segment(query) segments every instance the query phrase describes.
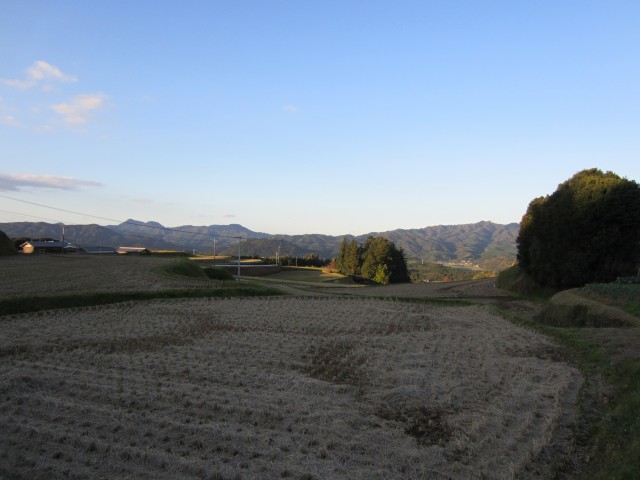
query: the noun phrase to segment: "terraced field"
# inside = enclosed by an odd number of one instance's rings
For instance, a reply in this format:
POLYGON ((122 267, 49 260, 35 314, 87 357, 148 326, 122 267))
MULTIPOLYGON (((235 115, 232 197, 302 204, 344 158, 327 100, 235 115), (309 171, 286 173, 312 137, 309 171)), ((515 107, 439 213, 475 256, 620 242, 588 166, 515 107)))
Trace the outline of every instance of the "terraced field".
MULTIPOLYGON (((330 297, 311 297, 157 300, 0 317, 0 473, 10 478, 335 478, 340 479, 409 478, 536 478, 548 471, 558 454, 572 447, 568 441, 580 376, 557 347, 541 336, 507 322, 483 306, 451 307, 401 303, 394 300, 330 297)), ((111 288, 110 283, 97 283, 92 288, 111 288)))
POLYGON ((82 255, 50 255, 44 255, 5 257, 0 258, 2 281, 0 285, 0 299, 19 297, 63 295, 82 293, 137 291, 156 291, 175 288, 212 288, 215 282, 205 282, 192 279, 177 278, 156 273, 155 269, 175 263, 176 258, 156 256, 107 256, 101 257, 82 255))

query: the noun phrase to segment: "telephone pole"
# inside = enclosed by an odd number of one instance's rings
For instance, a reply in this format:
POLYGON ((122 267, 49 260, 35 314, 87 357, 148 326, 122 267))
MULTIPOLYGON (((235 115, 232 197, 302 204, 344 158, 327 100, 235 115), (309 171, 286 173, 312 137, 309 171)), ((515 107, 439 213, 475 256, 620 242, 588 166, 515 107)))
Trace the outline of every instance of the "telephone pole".
POLYGON ((65 225, 63 224, 61 225, 62 231, 62 237, 61 242, 62 246, 61 248, 62 254, 64 254, 65 236, 65 225))
POLYGON ((237 278, 238 282, 240 280, 241 270, 240 264, 241 248, 241 237, 238 237, 238 259, 237 274, 237 278))

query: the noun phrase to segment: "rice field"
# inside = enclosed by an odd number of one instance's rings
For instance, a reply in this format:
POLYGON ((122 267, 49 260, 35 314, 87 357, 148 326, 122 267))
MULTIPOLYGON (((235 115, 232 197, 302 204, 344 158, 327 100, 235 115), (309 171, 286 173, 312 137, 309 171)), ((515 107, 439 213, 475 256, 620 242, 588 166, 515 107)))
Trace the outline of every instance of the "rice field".
MULTIPOLYGON (((550 471, 559 454, 569 451, 575 401, 581 378, 555 345, 544 337, 503 320, 482 306, 447 307, 354 297, 340 298, 330 296, 152 300, 0 317, 0 474, 10 478, 272 479, 539 478, 550 471)), ((93 288, 112 288, 103 278, 93 288)), ((137 285, 136 273, 122 284, 137 285)))
POLYGON ((107 256, 101 257, 85 255, 49 255, 24 255, 0 258, 0 299, 40 296, 63 295, 83 293, 100 293, 134 291, 156 291, 183 288, 213 288, 217 282, 167 276, 157 273, 156 269, 176 263, 177 259, 170 257, 152 256, 107 256))

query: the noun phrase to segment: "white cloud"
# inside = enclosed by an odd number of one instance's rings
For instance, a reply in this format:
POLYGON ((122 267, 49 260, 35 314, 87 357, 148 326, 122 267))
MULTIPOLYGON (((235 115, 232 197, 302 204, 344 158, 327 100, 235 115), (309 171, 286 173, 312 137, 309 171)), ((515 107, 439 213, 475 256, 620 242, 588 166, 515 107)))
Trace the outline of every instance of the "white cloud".
POLYGON ((103 185, 98 182, 87 180, 83 180, 72 177, 64 177, 48 175, 24 174, 4 174, 0 173, 0 191, 19 191, 22 187, 44 188, 51 189, 74 190, 82 187, 89 186, 99 187, 103 185))
POLYGON ((294 114, 299 112, 299 107, 295 105, 284 105, 282 108, 283 111, 294 114))
POLYGON ((9 107, 0 100, 0 126, 21 127, 27 128, 42 132, 52 131, 62 123, 71 126, 78 126, 87 124, 97 111, 109 107, 106 103, 107 96, 102 93, 90 93, 78 94, 72 97, 66 96, 60 96, 62 92, 58 90, 58 84, 78 81, 76 76, 62 72, 59 68, 39 59, 26 69, 24 77, 20 79, 0 79, 0 83, 8 86, 26 90, 36 87, 41 91, 49 93, 53 98, 48 101, 48 105, 37 104, 39 96, 34 97, 27 94, 26 101, 32 103, 18 109, 9 107), (54 112, 59 116, 51 117, 50 111, 54 112))
POLYGON ((1 122, 6 125, 14 127, 22 127, 23 125, 20 121, 13 116, 11 115, 7 115, 2 117, 1 122))
POLYGON ((64 123, 72 125, 81 125, 87 123, 92 117, 92 111, 105 108, 105 102, 106 96, 99 93, 97 94, 82 94, 76 95, 70 103, 63 103, 50 105, 51 109, 63 117, 64 123))
POLYGON ((43 89, 47 90, 51 90, 50 81, 57 81, 66 83, 77 81, 77 76, 63 73, 60 69, 44 61, 40 60, 33 63, 26 71, 24 79, 6 79, 2 81, 5 85, 22 89, 28 89, 44 83, 43 89))
POLYGON ((234 214, 227 214, 223 215, 223 218, 236 218, 236 215, 234 214))

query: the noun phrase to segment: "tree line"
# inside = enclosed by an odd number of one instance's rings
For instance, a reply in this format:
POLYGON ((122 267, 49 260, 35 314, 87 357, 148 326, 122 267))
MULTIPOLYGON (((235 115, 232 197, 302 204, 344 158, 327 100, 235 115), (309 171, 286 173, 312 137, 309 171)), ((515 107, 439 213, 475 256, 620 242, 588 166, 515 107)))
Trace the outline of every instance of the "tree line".
POLYGON ((404 250, 396 248, 394 243, 383 237, 377 237, 369 236, 364 244, 360 244, 354 239, 347 243, 347 238, 343 239, 335 262, 337 271, 347 276, 360 277, 384 285, 390 283, 410 282, 410 276, 408 271, 406 258, 404 250))
POLYGON ((294 256, 288 255, 276 257, 275 256, 267 257, 259 257, 267 264, 277 264, 281 266, 315 267, 326 267, 331 261, 330 259, 322 258, 315 254, 308 254, 304 256, 294 256))

